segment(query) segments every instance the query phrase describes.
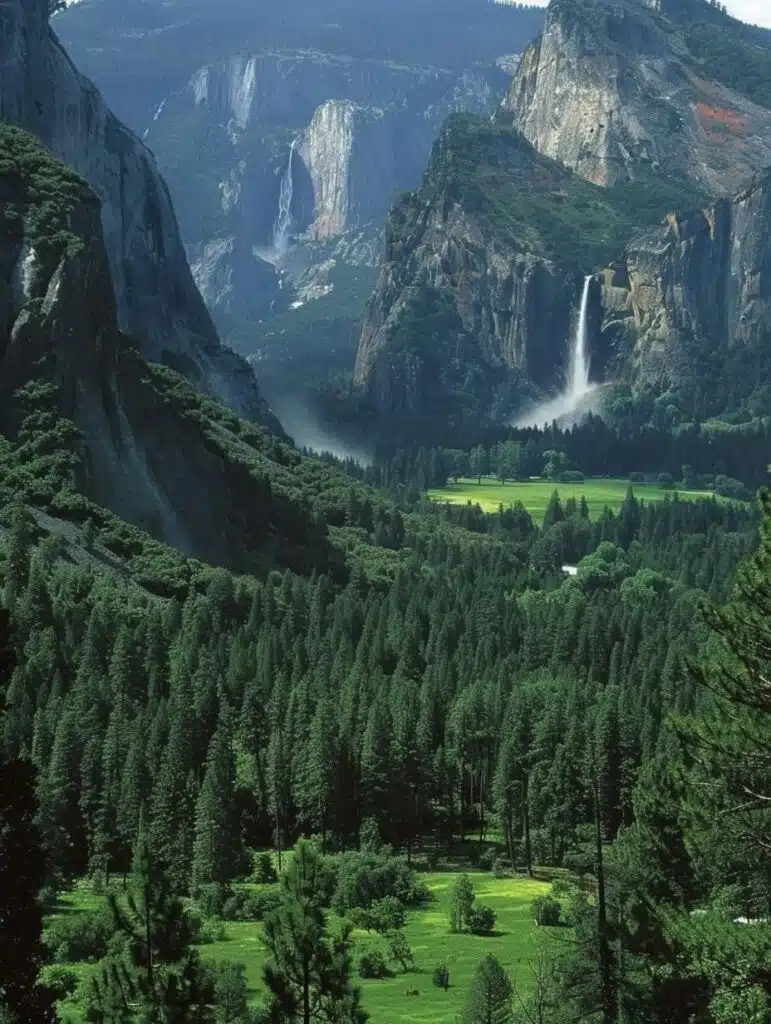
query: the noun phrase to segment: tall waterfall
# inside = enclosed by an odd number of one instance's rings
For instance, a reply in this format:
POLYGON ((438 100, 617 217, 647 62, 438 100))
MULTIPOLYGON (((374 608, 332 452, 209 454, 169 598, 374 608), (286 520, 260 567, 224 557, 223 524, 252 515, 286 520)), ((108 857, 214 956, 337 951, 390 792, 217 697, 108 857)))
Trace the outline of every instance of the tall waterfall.
POLYGON ((278 215, 274 225, 274 248, 277 254, 282 254, 287 250, 292 222, 292 204, 294 191, 293 170, 293 161, 295 146, 294 140, 291 146, 286 170, 282 178, 280 189, 278 215))
POLYGON ((571 349, 565 390, 555 398, 542 402, 514 421, 514 426, 525 427, 529 426, 542 427, 556 420, 566 423, 578 421, 591 405, 586 400, 596 388, 590 382, 590 372, 588 342, 588 313, 590 290, 592 275, 585 277, 583 288, 578 321, 571 349))
POLYGON ((570 377, 568 384, 568 397, 578 400, 590 390, 589 375, 589 367, 587 339, 588 331, 588 307, 590 287, 592 279, 591 275, 585 278, 583 289, 578 323, 571 356, 570 377))

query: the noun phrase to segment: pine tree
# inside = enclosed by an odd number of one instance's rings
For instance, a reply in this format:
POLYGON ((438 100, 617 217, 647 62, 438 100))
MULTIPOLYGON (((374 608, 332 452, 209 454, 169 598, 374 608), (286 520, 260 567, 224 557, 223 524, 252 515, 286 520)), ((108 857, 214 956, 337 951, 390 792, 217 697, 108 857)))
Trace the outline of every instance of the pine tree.
MULTIPOLYGON (((0 764, 0 1007, 4 1006, 12 1017, 25 1024, 48 1024, 56 1019, 51 998, 38 984, 38 975, 44 959, 42 936, 42 911, 37 897, 45 879, 45 860, 35 819, 36 809, 34 767, 28 762, 17 759, 0 764)), ((8 614, 0 609, 0 711, 6 682, 12 667, 8 614)))
POLYGON ((245 862, 239 823, 235 810, 234 789, 234 766, 229 716, 225 713, 210 745, 203 782, 197 801, 192 871, 193 891, 204 885, 227 882, 239 873, 245 862))
POLYGON ((320 856, 311 844, 301 840, 296 847, 294 856, 282 879, 282 905, 265 921, 265 943, 270 957, 264 969, 265 984, 269 994, 268 1019, 276 1024, 364 1024, 368 1018, 360 1006, 360 990, 351 984, 350 928, 345 924, 338 936, 329 936, 323 910, 319 904, 322 864, 320 856))
POLYGON ((190 931, 180 899, 174 895, 169 874, 153 854, 142 824, 136 845, 130 883, 126 899, 119 901, 113 893, 108 896, 117 934, 123 938, 123 949, 111 951, 92 981, 89 997, 89 1019, 98 1024, 121 1024, 138 1016, 142 1024, 183 1024, 199 1018, 195 1014, 203 995, 198 955, 190 949, 190 931))
POLYGON ((462 1024, 513 1024, 514 1019, 512 1005, 513 988, 510 981, 498 960, 489 953, 477 966, 461 1017, 462 1024))

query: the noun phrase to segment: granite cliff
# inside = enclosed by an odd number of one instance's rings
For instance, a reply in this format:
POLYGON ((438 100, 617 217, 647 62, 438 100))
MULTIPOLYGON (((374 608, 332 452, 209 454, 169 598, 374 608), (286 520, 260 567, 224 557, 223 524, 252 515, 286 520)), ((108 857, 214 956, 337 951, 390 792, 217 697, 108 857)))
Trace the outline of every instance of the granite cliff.
POLYGON ((541 156, 516 130, 459 115, 448 122, 436 144, 422 187, 397 202, 387 222, 385 259, 361 334, 354 380, 384 416, 501 418, 515 413, 524 402, 555 393, 565 382, 569 338, 583 279, 582 268, 594 266, 621 241, 630 225, 601 190, 580 180, 558 164, 541 156))
POLYGON ((89 512, 83 497, 189 555, 245 572, 280 565, 327 570, 330 566, 326 536, 299 497, 285 498, 271 486, 267 471, 273 461, 300 459, 274 433, 237 417, 231 410, 203 397, 177 371, 144 361, 134 340, 121 331, 103 230, 99 199, 83 179, 54 159, 33 136, 15 127, 0 126, 0 454, 7 454, 6 438, 18 445, 23 458, 12 495, 64 518, 82 521, 89 512), (29 389, 39 395, 52 387, 50 407, 36 412, 32 425, 19 432, 29 408, 29 389), (72 478, 73 490, 59 484, 61 475, 72 478), (70 435, 68 421, 78 430, 70 435))
POLYGON ((191 275, 168 191, 147 148, 110 113, 97 89, 77 71, 48 25, 48 0, 6 0, 0 7, 0 118, 34 133, 56 156, 86 179, 101 201, 101 216, 108 263, 114 288, 120 328, 132 336, 147 357, 177 367, 202 389, 253 417, 265 414, 250 367, 232 352, 223 347, 191 275))
POLYGON ((735 411, 741 404, 756 415, 767 414, 771 402, 769 344, 771 332, 771 172, 765 172, 731 199, 722 199, 694 212, 670 215, 662 226, 636 236, 627 247, 625 259, 603 275, 604 334, 619 352, 618 374, 631 382, 633 394, 650 396, 661 406, 671 407, 670 414, 706 416, 735 411))
POLYGON ((677 422, 722 412, 750 399, 760 410, 768 336, 764 269, 768 251, 765 178, 754 176, 771 163, 771 39, 701 0, 552 0, 542 35, 523 56, 506 99, 489 127, 456 118, 447 123, 420 189, 397 204, 388 219, 386 258, 361 335, 355 373, 356 387, 382 413, 448 417, 470 412, 485 419, 512 415, 527 399, 553 396, 563 380, 579 281, 605 266, 613 266, 589 292, 593 381, 613 381, 649 414, 663 402, 677 422), (448 316, 436 320, 436 303, 448 316))
POLYGON ((634 178, 643 170, 688 180, 710 195, 725 195, 741 187, 753 174, 771 164, 771 112, 762 74, 769 44, 717 8, 699 0, 552 0, 543 33, 526 51, 502 108, 539 151, 557 160, 588 180, 603 186, 634 178))

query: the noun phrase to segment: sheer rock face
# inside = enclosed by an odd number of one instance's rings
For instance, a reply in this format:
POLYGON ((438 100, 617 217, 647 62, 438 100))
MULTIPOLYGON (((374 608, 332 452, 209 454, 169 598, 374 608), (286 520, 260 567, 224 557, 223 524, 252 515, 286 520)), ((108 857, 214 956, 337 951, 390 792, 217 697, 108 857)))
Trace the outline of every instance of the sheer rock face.
MULTIPOLYGON (((682 216, 672 215, 661 228, 642 234, 628 246, 626 261, 605 277, 604 298, 606 332, 630 326, 636 338, 630 370, 634 386, 665 391, 685 375, 700 376, 709 370, 707 360, 717 360, 717 366, 751 351, 763 351, 771 337, 771 173, 765 173, 730 200, 719 200, 706 209, 682 216)), ((747 392, 764 381, 741 380, 747 392)))
MULTIPOLYGON (((71 241, 64 246, 40 240, 39 207, 30 198, 24 176, 0 176, 0 205, 15 210, 15 217, 0 217, 0 429, 13 431, 21 415, 13 394, 31 379, 47 379, 57 385, 60 412, 75 423, 82 433, 83 463, 78 484, 94 501, 187 553, 227 563, 231 538, 227 536, 226 490, 216 490, 221 469, 190 426, 154 393, 145 363, 118 327, 117 310, 102 230, 99 201, 84 182, 73 184, 76 195, 62 226, 71 241), (207 501, 196 500, 206 480, 207 501)), ((44 153, 42 159, 49 162, 48 182, 56 174, 54 162, 44 153)), ((0 154, 5 159, 8 141, 0 138, 0 154)), ((56 198, 39 194, 38 199, 56 203, 56 198)))
POLYGON ((275 244, 280 198, 292 151, 289 239, 313 242, 332 240, 370 225, 379 227, 397 193, 418 184, 442 120, 455 109, 489 113, 508 82, 505 74, 495 66, 464 72, 305 51, 284 51, 235 56, 197 69, 185 87, 167 98, 145 135, 169 176, 184 237, 198 285, 213 313, 254 318, 287 305, 293 288, 275 244), (278 265, 271 281, 263 263, 278 265), (227 290, 216 286, 215 279, 229 281, 227 290), (259 288, 244 286, 257 278, 259 288))
MULTIPOLYGON (((526 398, 531 399, 562 387, 578 284, 574 272, 530 251, 523 240, 497 238, 490 226, 438 184, 437 165, 453 161, 451 132, 448 128, 437 143, 424 187, 397 203, 387 221, 385 258, 361 334, 355 369, 355 385, 367 392, 381 415, 437 416, 446 411, 454 415, 466 398, 484 419, 504 419, 526 398), (420 312, 427 296, 442 296, 446 307, 437 321, 425 319, 427 334, 415 345, 405 340, 406 325, 420 312)), ((512 158, 522 161, 522 173, 530 175, 528 156, 525 152, 512 158)), ((516 176, 512 176, 512 190, 516 190, 516 176)))
POLYGON ((168 191, 147 148, 109 112, 98 90, 75 69, 48 25, 46 0, 4 0, 0 5, 0 118, 25 129, 37 136, 59 159, 84 177, 101 201, 102 228, 120 328, 133 337, 147 358, 168 363, 190 377, 199 388, 252 417, 266 415, 250 366, 228 349, 223 348, 190 272, 168 191))
POLYGON ((709 71, 693 63, 667 17, 666 5, 630 0, 552 0, 543 34, 525 53, 503 107, 514 115, 516 125, 540 152, 559 161, 586 179, 602 186, 633 178, 642 167, 689 179, 709 195, 728 195, 742 187, 757 172, 771 164, 771 112, 727 88, 701 76, 709 71))

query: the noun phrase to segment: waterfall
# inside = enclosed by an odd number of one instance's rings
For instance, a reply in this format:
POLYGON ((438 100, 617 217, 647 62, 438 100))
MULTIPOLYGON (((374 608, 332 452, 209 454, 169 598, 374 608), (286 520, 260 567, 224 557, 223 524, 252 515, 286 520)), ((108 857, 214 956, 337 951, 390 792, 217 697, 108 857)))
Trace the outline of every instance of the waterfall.
POLYGON ((570 376, 568 387, 568 396, 577 401, 590 390, 589 375, 589 364, 587 347, 588 327, 588 309, 589 295, 592 276, 590 275, 585 278, 579 316, 571 359, 570 376))
POLYGON ((513 425, 520 427, 541 427, 555 420, 562 421, 564 425, 570 422, 576 422, 586 413, 588 406, 587 399, 596 389, 590 382, 589 371, 588 332, 588 309, 592 275, 588 275, 584 281, 578 321, 571 350, 565 390, 555 398, 539 404, 514 421, 513 425))
POLYGON ((290 231, 292 224, 292 214, 291 210, 294 190, 293 173, 293 158, 296 144, 292 142, 290 149, 287 167, 282 179, 280 189, 278 215, 274 225, 274 248, 277 254, 283 254, 288 247, 290 231))

